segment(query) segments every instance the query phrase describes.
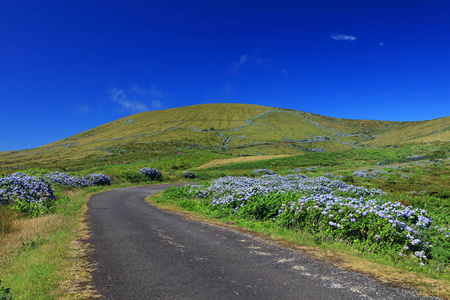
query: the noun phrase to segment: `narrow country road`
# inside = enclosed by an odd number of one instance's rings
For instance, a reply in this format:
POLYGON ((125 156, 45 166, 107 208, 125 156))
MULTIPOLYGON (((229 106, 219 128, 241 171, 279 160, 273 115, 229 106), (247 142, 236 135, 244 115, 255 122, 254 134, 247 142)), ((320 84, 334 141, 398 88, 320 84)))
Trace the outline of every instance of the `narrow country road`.
POLYGON ((297 252, 274 245, 257 238, 231 230, 184 219, 179 214, 166 212, 150 205, 144 201, 145 197, 166 188, 171 185, 154 185, 119 189, 103 192, 92 197, 88 204, 88 219, 91 231, 90 242, 95 250, 90 258, 96 265, 97 270, 93 274, 94 284, 104 299, 303 299, 424 299, 414 291, 401 289, 379 283, 365 275, 336 268, 329 264, 305 257, 297 252))

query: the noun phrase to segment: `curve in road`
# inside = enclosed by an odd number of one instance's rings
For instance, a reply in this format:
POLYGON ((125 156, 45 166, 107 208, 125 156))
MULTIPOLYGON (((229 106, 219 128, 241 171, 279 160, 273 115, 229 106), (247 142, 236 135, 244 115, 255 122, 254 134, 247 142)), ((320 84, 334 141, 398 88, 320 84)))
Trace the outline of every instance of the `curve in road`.
POLYGON ((423 299, 415 291, 384 285, 365 275, 337 268, 329 264, 306 257, 295 251, 271 244, 261 239, 232 230, 182 218, 179 214, 167 212, 145 203, 145 197, 174 185, 152 185, 148 186, 125 188, 95 194, 88 203, 88 220, 91 232, 89 241, 94 251, 90 258, 96 266, 93 276, 94 283, 103 299, 313 299, 423 299))

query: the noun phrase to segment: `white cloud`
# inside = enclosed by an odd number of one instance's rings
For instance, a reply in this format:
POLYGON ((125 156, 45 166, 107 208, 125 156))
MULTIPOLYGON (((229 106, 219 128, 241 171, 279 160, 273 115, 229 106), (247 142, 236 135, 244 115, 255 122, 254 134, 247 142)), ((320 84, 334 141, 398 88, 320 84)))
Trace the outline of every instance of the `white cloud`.
POLYGON ((261 51, 258 48, 257 50, 250 54, 246 53, 240 56, 240 57, 239 61, 235 61, 233 64, 232 71, 235 73, 239 73, 242 66, 246 64, 251 64, 251 65, 266 69, 270 68, 271 62, 271 60, 265 57, 260 54, 261 51))
POLYGON ((154 99, 156 100, 152 100, 152 108, 154 109, 158 109, 163 107, 163 106, 162 102, 158 99, 154 99))
POLYGON ((161 97, 165 94, 161 91, 157 90, 154 84, 152 84, 149 89, 142 88, 138 85, 133 85, 130 91, 131 92, 137 94, 144 95, 146 94, 151 95, 157 97, 161 97))
POLYGON ((138 100, 129 100, 124 90, 119 90, 115 87, 111 89, 110 90, 111 100, 119 104, 124 108, 132 112, 141 112, 149 110, 146 104, 138 101, 138 100))
POLYGON ((239 61, 234 63, 233 66, 233 70, 234 72, 238 72, 240 67, 245 64, 248 60, 248 54, 247 53, 240 56, 240 60, 239 61))
POLYGON ((384 44, 384 42, 380 42, 379 46, 383 46, 384 44))
POLYGON ((356 37, 354 36, 342 34, 337 34, 339 35, 334 34, 336 35, 331 35, 331 38, 335 40, 346 41, 352 41, 356 40, 356 37))

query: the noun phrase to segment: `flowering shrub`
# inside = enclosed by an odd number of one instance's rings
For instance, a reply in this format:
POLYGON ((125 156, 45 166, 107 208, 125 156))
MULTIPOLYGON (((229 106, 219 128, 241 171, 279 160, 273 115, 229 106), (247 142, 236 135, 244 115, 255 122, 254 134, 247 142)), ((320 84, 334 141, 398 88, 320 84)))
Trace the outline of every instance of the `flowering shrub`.
POLYGON ((237 177, 224 177, 211 182, 209 186, 196 185, 192 187, 193 191, 200 192, 205 196, 212 195, 219 203, 229 197, 233 197, 233 200, 249 197, 256 194, 261 195, 277 192, 285 193, 290 192, 313 194, 345 193, 345 194, 357 197, 369 197, 380 196, 385 193, 379 189, 368 189, 363 187, 359 187, 345 183, 339 180, 332 180, 326 177, 322 177, 310 178, 303 174, 291 174, 286 177, 275 175, 264 175, 259 178, 237 177))
POLYGON ((194 178, 196 177, 194 173, 191 171, 184 171, 183 173, 183 177, 186 178, 194 178))
POLYGON ((13 209, 21 212, 32 217, 46 213, 53 209, 55 198, 52 188, 49 182, 42 178, 32 176, 28 176, 24 173, 14 173, 0 178, 0 206, 8 205, 13 209))
POLYGON ((276 173, 273 171, 266 169, 257 169, 253 170, 254 173, 259 174, 275 175, 276 173))
POLYGON ((53 172, 42 176, 49 181, 60 185, 74 187, 83 187, 101 185, 109 185, 111 181, 109 177, 103 174, 90 174, 84 177, 76 176, 72 176, 65 173, 59 172, 53 172))
POLYGON ((75 176, 71 176, 65 173, 59 172, 51 172, 53 173, 43 175, 44 178, 53 183, 55 183, 64 186, 77 187, 81 187, 88 186, 88 183, 86 179, 82 177, 75 176))
POLYGON ((326 149, 318 148, 315 148, 311 149, 307 150, 307 151, 312 152, 326 152, 326 149))
POLYGON ((315 166, 312 167, 306 168, 305 167, 305 171, 310 171, 319 169, 315 166))
POLYGON ((244 177, 224 177, 203 185, 195 185, 183 190, 183 197, 188 198, 194 197, 211 199, 210 208, 228 214, 239 214, 263 220, 271 220, 284 227, 294 227, 301 228, 321 238, 330 237, 340 238, 365 251, 393 253, 398 257, 413 257, 423 264, 432 258, 439 257, 440 261, 450 263, 450 229, 432 226, 432 220, 424 210, 402 205, 401 203, 385 201, 382 190, 359 187, 326 177, 310 178, 302 174, 291 174, 285 177, 277 175, 264 175, 257 179, 244 177))
POLYGON ((139 172, 147 176, 148 178, 149 176, 151 180, 161 180, 162 176, 161 172, 157 169, 153 168, 149 168, 145 167, 141 169, 140 168, 139 172))
POLYGON ((380 170, 376 170, 372 172, 371 172, 364 170, 358 170, 360 171, 356 171, 352 174, 354 175, 361 178, 378 179, 379 177, 379 175, 387 173, 387 171, 380 170))
MULTIPOLYGON (((403 254, 410 254, 419 251, 429 253, 431 249, 428 245, 421 241, 422 237, 422 231, 428 229, 433 221, 425 215, 427 211, 404 206, 397 202, 393 203, 375 199, 344 197, 337 197, 331 194, 304 196, 297 200, 282 205, 275 220, 287 227, 297 226, 305 229, 312 233, 317 234, 341 237, 352 243, 361 245, 365 250, 380 251, 393 248, 403 254)), ((425 254, 417 258, 426 259, 425 254)))
POLYGON ((55 172, 38 177, 34 176, 29 176, 24 173, 14 173, 0 178, 0 206, 9 205, 12 209, 23 213, 32 217, 47 213, 53 210, 56 200, 51 184, 53 183, 64 186, 76 187, 80 187, 110 184, 110 178, 103 174, 91 174, 85 177, 71 176, 67 174, 59 172, 55 172))
POLYGON ((96 185, 94 186, 101 185, 109 185, 111 184, 111 180, 109 176, 102 174, 90 174, 85 177, 86 179, 89 183, 89 185, 96 185))

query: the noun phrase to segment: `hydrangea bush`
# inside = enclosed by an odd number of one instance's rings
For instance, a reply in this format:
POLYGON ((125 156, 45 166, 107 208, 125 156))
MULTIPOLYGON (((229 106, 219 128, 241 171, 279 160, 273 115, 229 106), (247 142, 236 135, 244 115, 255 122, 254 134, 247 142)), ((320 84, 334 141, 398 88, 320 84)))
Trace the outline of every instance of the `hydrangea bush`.
POLYGON ((191 171, 184 171, 183 173, 183 177, 186 178, 190 178, 192 179, 196 177, 194 173, 191 171))
POLYGON ((0 206, 8 205, 13 209, 21 212, 32 217, 40 215, 49 212, 53 208, 56 197, 50 183, 45 179, 33 176, 28 176, 24 173, 14 173, 0 178, 0 206))
POLYGON ((152 180, 161 180, 162 176, 162 174, 159 170, 154 168, 149 168, 145 167, 141 169, 140 168, 139 172, 145 175, 151 179, 152 180))
POLYGON ((378 179, 381 174, 386 174, 387 172, 388 171, 380 170, 376 170, 371 172, 366 170, 364 170, 354 171, 353 175, 357 177, 364 178, 374 179, 378 179))
MULTIPOLYGON (((292 174, 285 177, 277 175, 264 175, 259 178, 235 177, 224 177, 202 185, 196 185, 177 189, 179 197, 191 198, 195 197, 210 199, 210 208, 228 214, 240 214, 258 219, 275 222, 281 226, 301 228, 321 238, 336 237, 354 245, 364 251, 389 253, 398 257, 412 257, 422 264, 426 263, 429 259, 439 257, 440 261, 450 263, 450 229, 433 226, 432 220, 425 210, 402 205, 401 203, 386 201, 383 190, 359 187, 326 177, 310 178, 302 174, 292 174)), ((169 188, 167 195, 174 193, 169 188)))
POLYGON ((73 176, 59 172, 55 172, 39 176, 29 176, 24 173, 14 173, 10 175, 6 175, 0 178, 0 206, 7 205, 14 210, 24 213, 26 215, 33 217, 50 212, 54 209, 56 198, 51 183, 63 186, 78 187, 84 187, 89 186, 110 184, 110 178, 103 174, 91 174, 85 177, 73 176))
POLYGON ((101 185, 108 185, 111 183, 111 179, 107 175, 101 174, 90 174, 84 177, 80 176, 72 176, 65 173, 59 172, 51 172, 53 173, 43 175, 43 177, 49 181, 63 186, 78 187, 83 187, 101 185))
POLYGON ((90 174, 85 177, 86 179, 89 183, 89 185, 97 186, 100 185, 109 185, 111 184, 111 180, 110 177, 104 174, 98 173, 100 174, 90 174))
POLYGON ((432 220, 426 216, 426 211, 404 206, 400 203, 385 202, 379 199, 343 197, 337 197, 331 194, 318 194, 309 196, 304 196, 297 200, 282 204, 278 214, 274 219, 287 227, 301 227, 314 234, 342 237, 351 243, 357 244, 366 250, 378 252, 388 249, 394 249, 401 255, 421 252, 421 256, 416 256, 422 260, 426 259, 425 253, 430 253, 430 245, 422 241, 423 237, 422 231, 426 230, 432 225, 432 220))
POLYGON ((259 174, 274 175, 277 173, 271 170, 265 169, 256 169, 252 171, 254 172, 252 173, 259 174))

